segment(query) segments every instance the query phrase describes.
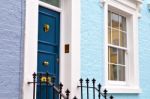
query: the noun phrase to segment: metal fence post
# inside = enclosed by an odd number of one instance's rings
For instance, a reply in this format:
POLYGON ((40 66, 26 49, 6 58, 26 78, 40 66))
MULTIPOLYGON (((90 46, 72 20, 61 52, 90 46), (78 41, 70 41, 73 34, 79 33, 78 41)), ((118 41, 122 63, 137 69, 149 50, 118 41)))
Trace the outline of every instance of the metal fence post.
POLYGON ((98 84, 98 99, 100 99, 101 95, 101 84, 98 84))
POLYGON ((73 99, 77 99, 76 95, 73 99))
POLYGON ((70 99, 69 98, 70 91, 68 89, 65 91, 66 95, 66 99, 70 99))
POLYGON ((95 81, 97 81, 93 78, 92 82, 93 84, 93 99, 95 99, 95 81))
POLYGON ((42 99, 41 95, 42 97, 42 91, 41 90, 42 90, 41 86, 42 88, 41 82, 42 84, 41 77, 42 79, 42 75, 43 74, 39 73, 39 82, 40 86, 39 84, 40 87, 40 91, 39 89, 40 93, 39 91, 40 95, 40 97, 39 95, 40 99, 42 99))
POLYGON ((113 96, 111 94, 110 99, 113 99, 113 96))
POLYGON ((61 82, 59 85, 60 95, 60 99, 61 99, 61 96, 63 85, 61 82))
POLYGON ((82 78, 78 81, 80 81, 81 91, 81 99, 83 99, 83 87, 82 89, 83 85, 82 86, 83 82, 83 79, 82 78))
POLYGON ((35 85, 36 73, 34 71, 33 76, 33 99, 35 99, 35 85))
POLYGON ((107 90, 105 88, 104 93, 104 98, 107 99, 107 90))
POLYGON ((87 99, 89 99, 89 79, 87 77, 86 81, 87 87, 87 99))

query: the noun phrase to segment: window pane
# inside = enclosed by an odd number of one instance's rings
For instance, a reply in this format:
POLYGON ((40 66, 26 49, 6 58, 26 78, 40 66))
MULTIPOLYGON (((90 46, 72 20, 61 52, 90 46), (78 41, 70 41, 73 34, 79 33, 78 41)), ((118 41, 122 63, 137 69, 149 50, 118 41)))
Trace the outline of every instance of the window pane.
POLYGON ((50 4, 57 7, 60 7, 60 0, 39 0, 44 2, 50 4))
POLYGON ((109 78, 108 76, 109 80, 117 80, 117 65, 111 64, 110 63, 108 70, 109 68, 109 78))
POLYGON ((111 26, 111 12, 108 12, 108 26, 111 26))
POLYGON ((125 32, 120 32, 120 46, 125 47, 127 47, 127 36, 125 32))
POLYGON ((120 23, 120 30, 125 31, 126 31, 126 18, 122 16, 119 17, 120 23))
POLYGON ((119 81, 125 81, 125 67, 123 66, 118 66, 119 72, 119 81))
POLYGON ((118 29, 119 29, 119 16, 116 14, 112 13, 112 27, 118 29))
POLYGON ((112 29, 108 28, 108 43, 111 44, 111 30, 112 29))
POLYGON ((125 51, 120 49, 118 49, 118 63, 124 65, 125 65, 125 51))
POLYGON ((110 63, 114 63, 117 64, 117 49, 115 48, 109 47, 110 49, 109 48, 110 52, 110 56, 109 54, 110 59, 110 63))
POLYGON ((119 30, 112 29, 112 44, 115 45, 119 45, 119 30))

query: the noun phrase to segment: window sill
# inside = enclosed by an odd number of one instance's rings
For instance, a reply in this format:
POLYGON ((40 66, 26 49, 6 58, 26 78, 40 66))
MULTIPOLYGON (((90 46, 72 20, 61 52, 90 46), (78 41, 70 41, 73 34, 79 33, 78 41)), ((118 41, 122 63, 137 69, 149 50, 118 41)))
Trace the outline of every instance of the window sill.
POLYGON ((105 86, 101 89, 107 89, 108 91, 108 93, 126 93, 133 94, 137 94, 141 93, 141 89, 139 87, 135 87, 123 86, 105 86))

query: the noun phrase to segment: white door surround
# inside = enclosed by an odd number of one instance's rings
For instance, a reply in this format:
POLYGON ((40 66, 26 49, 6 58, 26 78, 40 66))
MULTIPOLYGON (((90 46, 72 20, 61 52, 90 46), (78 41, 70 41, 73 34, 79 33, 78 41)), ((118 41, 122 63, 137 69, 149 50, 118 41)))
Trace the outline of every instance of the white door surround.
POLYGON ((32 85, 29 85, 26 83, 33 80, 32 75, 33 73, 37 71, 37 47, 38 41, 37 43, 38 37, 38 8, 39 6, 43 6, 50 9, 60 12, 61 16, 60 23, 61 21, 60 28, 60 83, 61 81, 64 85, 64 89, 68 88, 71 92, 71 97, 76 96, 79 98, 80 98, 79 89, 77 89, 77 86, 79 82, 80 76, 80 0, 61 0, 61 8, 58 8, 40 1, 38 0, 26 0, 25 23, 25 36, 24 59, 23 86, 23 99, 31 99, 33 94, 33 89, 32 85), (69 44, 70 46, 70 53, 65 54, 64 51, 64 46, 65 44, 69 44))

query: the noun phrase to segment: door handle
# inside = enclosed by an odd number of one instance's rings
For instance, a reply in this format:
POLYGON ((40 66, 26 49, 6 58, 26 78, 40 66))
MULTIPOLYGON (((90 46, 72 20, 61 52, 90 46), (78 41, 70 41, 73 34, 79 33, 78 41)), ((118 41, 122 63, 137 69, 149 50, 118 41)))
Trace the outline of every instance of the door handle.
POLYGON ((49 62, 48 61, 44 61, 43 64, 44 66, 48 66, 49 64, 49 62))

